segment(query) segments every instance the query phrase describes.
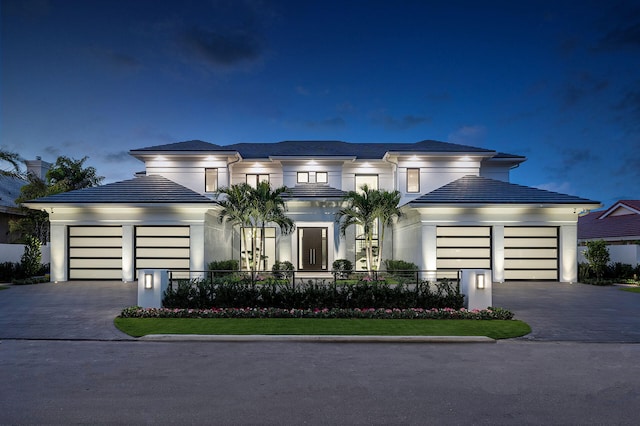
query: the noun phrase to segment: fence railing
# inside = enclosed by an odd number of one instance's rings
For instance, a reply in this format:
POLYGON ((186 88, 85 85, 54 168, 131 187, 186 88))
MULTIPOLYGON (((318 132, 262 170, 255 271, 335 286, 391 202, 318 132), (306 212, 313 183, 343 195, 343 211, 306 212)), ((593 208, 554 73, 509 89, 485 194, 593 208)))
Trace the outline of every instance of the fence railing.
POLYGON ((359 282, 382 283, 393 285, 401 284, 406 285, 419 285, 427 282, 432 283, 445 280, 459 286, 461 274, 459 269, 441 269, 437 270, 405 270, 383 271, 355 271, 351 272, 339 271, 323 271, 319 272, 301 271, 248 271, 226 270, 206 270, 202 271, 180 270, 168 270, 169 289, 173 289, 175 284, 186 280, 199 279, 212 281, 219 278, 227 277, 231 280, 252 285, 270 284, 275 283, 293 286, 309 283, 329 285, 344 284, 355 284, 359 282))

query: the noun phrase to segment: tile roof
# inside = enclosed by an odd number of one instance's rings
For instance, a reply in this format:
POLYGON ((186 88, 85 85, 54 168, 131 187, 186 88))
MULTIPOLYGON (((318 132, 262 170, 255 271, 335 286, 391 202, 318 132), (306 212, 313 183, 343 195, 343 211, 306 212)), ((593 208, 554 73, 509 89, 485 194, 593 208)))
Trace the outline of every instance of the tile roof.
POLYGON ((598 202, 578 197, 511 183, 477 176, 465 176, 407 203, 413 206, 418 206, 422 204, 463 204, 467 203, 488 204, 597 204, 598 202))
MULTIPOLYGON (((197 140, 194 140, 131 150, 131 154, 150 152, 165 152, 169 151, 192 152, 197 151, 201 152, 236 151, 245 159, 256 159, 274 157, 299 156, 345 156, 366 159, 381 159, 388 152, 418 152, 441 153, 480 153, 495 154, 495 151, 469 146, 430 140, 413 143, 352 143, 340 141, 320 141, 316 140, 298 141, 285 141, 273 143, 239 143, 223 146, 197 140)), ((517 155, 512 158, 522 158, 517 155)))
MULTIPOLYGON (((610 208, 606 210, 593 212, 578 218, 578 240, 609 239, 609 240, 618 238, 625 239, 640 239, 640 214, 630 214, 614 216, 606 216, 604 215, 612 209, 610 208)), ((640 200, 622 200, 614 205, 624 204, 640 211, 640 200)))
POLYGON ((10 208, 18 208, 14 200, 20 196, 20 191, 21 187, 27 184, 28 182, 22 179, 15 177, 4 176, 0 176, 0 206, 10 208))
POLYGON ((289 189, 289 194, 283 194, 282 197, 286 199, 291 198, 291 199, 300 198, 342 198, 347 193, 343 191, 329 186, 325 184, 301 184, 289 189))
POLYGON ((150 175, 100 186, 67 192, 49 196, 30 201, 29 203, 45 204, 66 203, 129 203, 133 204, 144 203, 212 203, 210 199, 198 193, 161 176, 155 175, 150 175))

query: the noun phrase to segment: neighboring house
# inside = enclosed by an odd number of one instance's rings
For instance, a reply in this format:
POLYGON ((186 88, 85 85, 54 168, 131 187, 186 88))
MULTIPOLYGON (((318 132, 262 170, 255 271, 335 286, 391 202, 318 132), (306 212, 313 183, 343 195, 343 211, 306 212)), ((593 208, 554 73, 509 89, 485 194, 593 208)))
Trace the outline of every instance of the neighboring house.
POLYGON ((81 279, 110 279, 135 280, 137 269, 168 268, 201 271, 213 260, 238 259, 246 248, 241 246, 238 230, 218 220, 220 208, 215 199, 216 189, 243 182, 254 184, 265 179, 275 187, 284 185, 292 189, 286 200, 288 215, 295 221, 296 231, 282 236, 277 228, 265 228, 264 238, 269 268, 275 260, 292 262, 298 271, 315 273, 331 270, 332 261, 345 258, 360 266, 362 242, 354 226, 343 237, 334 219, 346 192, 367 184, 373 188, 400 191, 403 215, 385 235, 383 259, 394 258, 416 263, 422 270, 447 272, 462 268, 492 269, 494 281, 535 279, 571 282, 577 280, 577 213, 601 207, 596 201, 509 183, 509 171, 525 161, 525 157, 468 146, 428 140, 415 143, 350 143, 335 141, 289 141, 274 143, 244 143, 222 146, 200 141, 190 141, 131 150, 130 154, 145 163, 144 175, 133 179, 32 200, 28 207, 45 209, 50 213, 52 246, 51 275, 54 281, 81 279))
MULTIPOLYGON (((18 219, 24 215, 15 201, 20 195, 20 189, 28 182, 20 177, 0 176, 0 243, 13 243, 21 236, 10 232, 9 221, 18 219)), ((44 180, 47 171, 51 165, 38 158, 35 160, 28 160, 25 162, 27 166, 27 172, 32 173, 44 180)))
MULTIPOLYGON (((604 240, 607 244, 612 262, 626 263, 635 266, 640 263, 640 200, 621 200, 605 210, 593 212, 579 218, 578 223, 578 244, 584 246, 587 241, 604 240)), ((585 262, 584 258, 580 252, 579 260, 585 262)))

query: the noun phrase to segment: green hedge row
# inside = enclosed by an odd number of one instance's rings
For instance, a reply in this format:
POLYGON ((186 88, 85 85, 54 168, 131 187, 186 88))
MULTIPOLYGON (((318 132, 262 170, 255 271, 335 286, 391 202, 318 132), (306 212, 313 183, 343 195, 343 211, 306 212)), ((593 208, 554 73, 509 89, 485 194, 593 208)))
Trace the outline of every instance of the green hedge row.
POLYGON ((464 296, 460 293, 457 284, 447 281, 439 282, 431 285, 425 282, 418 285, 392 284, 377 282, 360 281, 355 284, 344 284, 329 282, 308 281, 294 286, 289 281, 269 279, 255 284, 221 277, 210 280, 184 280, 166 291, 163 298, 163 306, 169 308, 185 308, 198 309, 215 307, 220 308, 283 308, 287 309, 358 308, 397 308, 401 309, 414 308, 430 309, 435 308, 447 308, 460 309, 463 305, 464 296))

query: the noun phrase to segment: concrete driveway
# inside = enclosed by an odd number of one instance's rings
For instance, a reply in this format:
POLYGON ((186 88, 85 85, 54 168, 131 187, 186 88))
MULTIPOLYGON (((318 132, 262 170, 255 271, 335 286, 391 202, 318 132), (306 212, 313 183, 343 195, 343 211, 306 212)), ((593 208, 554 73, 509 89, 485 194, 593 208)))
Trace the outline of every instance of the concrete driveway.
MULTIPOLYGON (((615 342, 640 343, 640 294, 621 291, 619 287, 599 287, 587 285, 539 282, 519 282, 515 283, 494 284, 493 304, 513 311, 516 317, 528 323, 532 328, 532 333, 520 339, 542 341, 615 342)), ((0 291, 0 339, 126 340, 133 339, 118 331, 112 323, 122 308, 136 304, 137 284, 108 281, 84 281, 20 286, 12 286, 7 290, 0 291)))

